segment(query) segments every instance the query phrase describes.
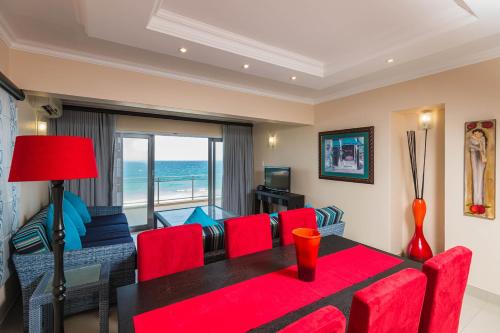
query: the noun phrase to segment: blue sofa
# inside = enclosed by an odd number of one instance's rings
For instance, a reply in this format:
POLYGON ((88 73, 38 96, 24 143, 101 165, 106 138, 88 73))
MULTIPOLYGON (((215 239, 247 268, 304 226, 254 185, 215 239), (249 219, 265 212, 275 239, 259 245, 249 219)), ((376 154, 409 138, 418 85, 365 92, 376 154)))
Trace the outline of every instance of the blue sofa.
MULTIPOLYGON (((64 251, 64 267, 73 267, 106 262, 110 262, 110 302, 116 301, 116 288, 122 286, 135 283, 136 257, 136 248, 130 233, 126 217, 122 212, 122 207, 88 207, 92 217, 92 221, 86 225, 87 231, 86 236, 81 238, 83 248, 79 250, 64 251)), ((36 253, 23 253, 15 252, 12 257, 21 287, 22 292, 25 332, 28 328, 29 300, 43 274, 54 270, 53 255, 50 249, 36 247, 36 253)), ((98 307, 98 294, 81 300, 73 300, 65 302, 65 314, 72 314, 98 307)), ((44 208, 27 222, 13 237, 13 243, 16 248, 16 235, 21 235, 34 226, 39 226, 42 221, 47 218, 47 208, 44 208)))

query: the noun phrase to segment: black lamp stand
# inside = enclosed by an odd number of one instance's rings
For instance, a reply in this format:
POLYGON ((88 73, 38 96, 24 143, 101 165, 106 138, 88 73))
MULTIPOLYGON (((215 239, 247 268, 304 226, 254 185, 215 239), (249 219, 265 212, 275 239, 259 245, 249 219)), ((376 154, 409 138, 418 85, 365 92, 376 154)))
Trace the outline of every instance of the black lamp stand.
POLYGON ((54 272, 52 285, 54 317, 54 333, 64 333, 64 307, 66 287, 65 288, 64 263, 63 256, 65 244, 65 235, 63 219, 63 209, 64 181, 60 180, 55 181, 51 181, 51 192, 54 209, 53 234, 53 238, 54 272))

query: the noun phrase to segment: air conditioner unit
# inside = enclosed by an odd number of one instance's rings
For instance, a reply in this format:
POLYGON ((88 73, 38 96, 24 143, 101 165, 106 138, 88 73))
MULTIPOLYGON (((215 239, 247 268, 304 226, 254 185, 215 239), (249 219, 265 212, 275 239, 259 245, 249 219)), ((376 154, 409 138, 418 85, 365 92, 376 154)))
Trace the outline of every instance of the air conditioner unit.
POLYGON ((28 100, 31 106, 38 112, 49 118, 58 118, 62 116, 63 112, 62 104, 60 100, 55 98, 29 95, 28 100))

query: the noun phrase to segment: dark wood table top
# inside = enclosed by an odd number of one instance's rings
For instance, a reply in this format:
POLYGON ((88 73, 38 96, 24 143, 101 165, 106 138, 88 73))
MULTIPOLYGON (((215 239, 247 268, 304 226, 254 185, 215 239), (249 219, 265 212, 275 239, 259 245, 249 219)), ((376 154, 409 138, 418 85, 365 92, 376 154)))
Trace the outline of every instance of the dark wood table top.
MULTIPOLYGON (((195 269, 144 282, 117 288, 117 300, 119 332, 134 332, 133 322, 132 318, 136 315, 231 285, 258 276, 276 271, 287 267, 296 264, 294 245, 293 246, 277 247, 270 250, 229 260, 220 261, 195 269)), ((328 304, 334 305, 342 311, 348 319, 353 293, 356 291, 380 279, 405 268, 421 268, 421 264, 406 258, 400 258, 404 262, 373 277, 338 292, 257 328, 255 332, 273 332, 319 308, 328 304)), ((337 236, 322 237, 319 256, 323 256, 350 248, 360 244, 359 243, 337 236)), ((375 249, 380 252, 385 252, 375 249)))

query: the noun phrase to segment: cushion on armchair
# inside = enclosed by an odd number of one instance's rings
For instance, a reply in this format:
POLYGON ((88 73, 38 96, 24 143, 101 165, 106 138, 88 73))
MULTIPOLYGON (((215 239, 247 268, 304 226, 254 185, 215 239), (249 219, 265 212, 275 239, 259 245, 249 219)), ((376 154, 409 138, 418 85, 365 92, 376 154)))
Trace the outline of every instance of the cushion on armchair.
MULTIPOLYGON (((63 220, 65 232, 65 245, 64 250, 75 250, 82 249, 82 245, 80 237, 76 228, 69 215, 63 212, 63 220)), ((54 213, 54 209, 53 204, 50 204, 48 208, 47 218, 45 221, 45 225, 48 239, 52 242, 53 227, 54 213)))
POLYGON ((45 224, 48 208, 44 208, 34 216, 33 216, 29 222, 18 230, 13 236, 11 241, 17 253, 24 254, 29 254, 50 252, 51 250, 50 244, 46 233, 45 224))
POLYGON ((79 214, 73 206, 67 199, 63 199, 63 212, 69 216, 72 221, 78 232, 79 236, 83 237, 86 233, 86 229, 83 220, 79 214))
POLYGON ((71 192, 65 190, 64 195, 64 199, 68 200, 73 206, 79 214, 81 217, 84 223, 90 223, 92 219, 91 215, 86 205, 81 198, 77 195, 71 192))
POLYGON ((327 207, 315 210, 316 212, 316 216, 318 228, 334 224, 336 224, 342 221, 342 219, 344 212, 339 208, 333 205, 327 207))

